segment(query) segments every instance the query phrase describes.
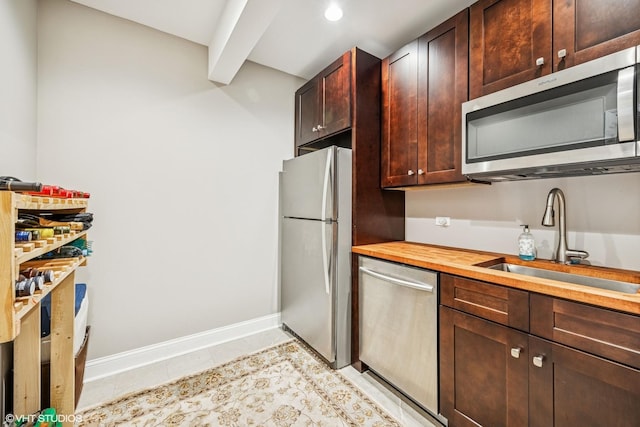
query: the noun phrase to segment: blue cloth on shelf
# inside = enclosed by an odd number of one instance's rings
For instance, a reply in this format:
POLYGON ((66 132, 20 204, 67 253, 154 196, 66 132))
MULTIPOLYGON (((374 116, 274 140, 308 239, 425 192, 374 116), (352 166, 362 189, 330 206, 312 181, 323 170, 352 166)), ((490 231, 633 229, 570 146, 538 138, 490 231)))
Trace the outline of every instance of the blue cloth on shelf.
MULTIPOLYGON (((49 293, 42 299, 40 303, 41 307, 41 336, 44 337, 50 335, 51 303, 51 294, 49 293)), ((79 310, 83 300, 86 295, 86 284, 82 283, 76 283, 75 286, 75 314, 77 314, 79 310)))

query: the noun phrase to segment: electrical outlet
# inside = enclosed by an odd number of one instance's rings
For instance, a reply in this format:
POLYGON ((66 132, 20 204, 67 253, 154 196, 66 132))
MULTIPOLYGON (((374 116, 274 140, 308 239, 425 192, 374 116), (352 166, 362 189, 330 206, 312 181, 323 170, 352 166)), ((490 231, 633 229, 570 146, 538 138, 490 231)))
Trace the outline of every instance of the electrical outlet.
POLYGON ((436 217, 435 220, 435 225, 442 227, 446 227, 450 226, 450 217, 436 217))

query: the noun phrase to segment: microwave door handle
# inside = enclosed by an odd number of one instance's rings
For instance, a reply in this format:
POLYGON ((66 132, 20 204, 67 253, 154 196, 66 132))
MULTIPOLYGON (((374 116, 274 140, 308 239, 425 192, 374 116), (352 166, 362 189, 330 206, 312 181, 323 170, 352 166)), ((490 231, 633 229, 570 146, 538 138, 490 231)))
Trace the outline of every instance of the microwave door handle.
POLYGON ((634 123, 634 83, 635 67, 632 66, 618 71, 617 98, 618 133, 619 142, 631 141, 635 140, 634 123))

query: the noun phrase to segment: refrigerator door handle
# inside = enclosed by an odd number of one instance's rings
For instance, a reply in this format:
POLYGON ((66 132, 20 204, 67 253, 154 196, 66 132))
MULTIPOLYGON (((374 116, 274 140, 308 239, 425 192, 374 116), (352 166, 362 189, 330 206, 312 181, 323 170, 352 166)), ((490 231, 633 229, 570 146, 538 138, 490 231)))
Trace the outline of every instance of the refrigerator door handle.
POLYGON ((323 269, 323 273, 325 285, 325 290, 327 295, 331 295, 330 279, 329 275, 330 271, 329 270, 330 268, 327 251, 327 241, 325 228, 328 224, 323 222, 321 223, 322 229, 321 233, 322 251, 323 269))
MULTIPOLYGON (((328 150, 325 168, 322 197, 322 210, 320 218, 325 222, 327 219, 326 213, 327 207, 327 201, 330 181, 333 150, 328 150)), ((327 242, 326 233, 324 228, 327 223, 322 223, 322 240, 323 274, 324 274, 325 288, 327 295, 331 294, 329 273, 330 273, 329 257, 327 253, 327 242)))
POLYGON ((330 181, 331 171, 331 167, 333 150, 328 150, 327 155, 323 185, 322 198, 322 203, 321 207, 322 211, 319 218, 323 221, 327 220, 326 209, 327 211, 327 201, 329 194, 328 195, 330 181))

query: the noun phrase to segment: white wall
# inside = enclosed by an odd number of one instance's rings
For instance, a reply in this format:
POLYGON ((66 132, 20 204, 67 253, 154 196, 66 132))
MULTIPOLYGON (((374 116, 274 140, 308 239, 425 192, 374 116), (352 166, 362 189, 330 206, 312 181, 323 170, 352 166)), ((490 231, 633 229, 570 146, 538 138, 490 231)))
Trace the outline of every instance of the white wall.
MULTIPOLYGON (((557 225, 553 228, 542 227, 541 223, 549 190, 557 186, 564 192, 567 204, 568 243, 570 248, 589 251, 591 264, 635 270, 640 270, 640 173, 603 176, 580 177, 497 183, 489 186, 479 186, 451 189, 438 189, 406 192, 406 239, 412 241, 485 250, 517 255, 517 239, 521 232, 520 224, 529 224, 535 238, 539 258, 550 259, 557 242, 557 225), (451 216, 451 226, 447 228, 434 226, 436 216, 451 216)), ((558 217, 556 204, 556 225, 558 217)))
POLYGON ((14 176, 26 181, 35 180, 36 174, 35 158, 36 142, 36 101, 37 39, 36 35, 37 13, 37 2, 33 0, 1 0, 0 5, 0 51, 2 55, 2 66, 0 66, 0 176, 14 176))
POLYGON ((94 242, 94 255, 78 275, 89 283, 92 334, 88 358, 95 358, 263 316, 277 312, 277 175, 283 159, 293 156, 294 92, 303 82, 298 78, 248 62, 229 86, 219 86, 207 80, 207 48, 64 0, 48 0, 39 2, 38 178, 42 181, 91 192, 90 209, 96 217, 89 236, 94 242))

